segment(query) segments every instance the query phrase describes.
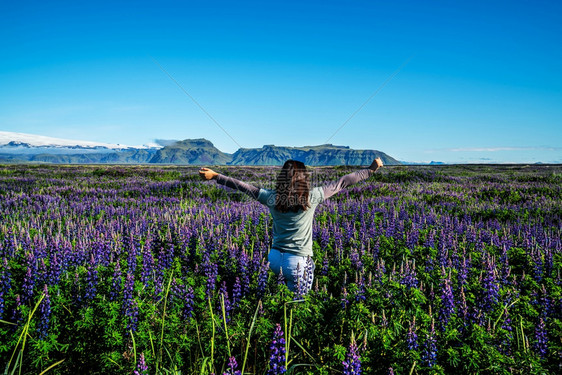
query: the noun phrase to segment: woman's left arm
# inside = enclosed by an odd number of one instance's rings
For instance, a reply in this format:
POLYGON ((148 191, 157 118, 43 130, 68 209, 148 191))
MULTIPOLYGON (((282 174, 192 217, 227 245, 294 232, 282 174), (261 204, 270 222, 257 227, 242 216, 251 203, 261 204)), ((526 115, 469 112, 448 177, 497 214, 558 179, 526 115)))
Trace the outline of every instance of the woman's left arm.
POLYGON ((368 178, 378 170, 383 164, 380 158, 376 158, 373 162, 369 168, 360 170, 346 175, 340 178, 339 180, 329 184, 322 187, 324 194, 324 200, 329 198, 343 189, 355 184, 368 178))
POLYGON ((234 178, 225 176, 214 171, 208 168, 203 167, 199 171, 201 178, 205 180, 209 180, 214 179, 217 183, 240 191, 248 195, 254 199, 257 199, 259 194, 260 189, 254 186, 241 181, 234 178))

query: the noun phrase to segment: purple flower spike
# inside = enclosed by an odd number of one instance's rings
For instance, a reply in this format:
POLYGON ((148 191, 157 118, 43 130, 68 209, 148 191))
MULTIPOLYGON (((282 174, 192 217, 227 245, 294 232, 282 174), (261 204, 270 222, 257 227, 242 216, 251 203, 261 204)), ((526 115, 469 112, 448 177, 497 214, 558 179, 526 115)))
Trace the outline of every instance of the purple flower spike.
POLYGON ((343 366, 343 375, 356 375, 361 374, 361 362, 360 357, 358 354, 358 349, 354 339, 352 341, 349 347, 348 351, 346 355, 346 360, 342 362, 343 366))
POLYGON ((424 348, 422 352, 422 359, 427 367, 433 367, 436 362, 437 351, 435 333, 434 326, 434 322, 432 318, 431 328, 429 332, 427 333, 424 348))
POLYGON ((46 337, 49 326, 49 322, 51 313, 51 306, 50 297, 48 291, 47 285, 44 285, 44 291, 45 296, 39 308, 39 318, 38 329, 40 340, 46 337))
POLYGON ((406 343, 407 341, 407 343, 408 350, 417 350, 418 346, 419 346, 418 341, 418 337, 416 333, 416 330, 415 317, 414 317, 409 327, 406 343))
POLYGON ((4 258, 3 263, 0 263, 0 319, 2 318, 5 310, 5 304, 4 297, 8 292, 10 288, 11 276, 9 270, 10 269, 7 262, 6 258, 4 258))
POLYGON ((137 366, 137 370, 134 371, 134 375, 144 375, 148 374, 148 367, 146 364, 145 360, 144 353, 141 353, 137 366))
POLYGON ((233 356, 229 358, 229 362, 227 366, 227 371, 222 374, 224 375, 241 375, 241 371, 240 370, 236 370, 238 366, 237 362, 234 356, 233 356))
POLYGON ((445 331, 448 323, 451 316, 455 311, 455 307, 453 293, 452 289, 451 284, 450 274, 442 280, 441 287, 441 308, 439 312, 439 318, 440 324, 442 331, 445 331))
POLYGON ((548 340, 546 328, 543 318, 541 317, 535 329, 535 336, 536 340, 535 344, 535 348, 540 357, 543 358, 547 355, 548 351, 548 345, 547 347, 548 340))
POLYGON ((285 343, 284 334, 282 330, 280 324, 276 324, 276 328, 274 332, 273 339, 270 346, 270 360, 269 362, 270 368, 266 375, 271 375, 282 374, 286 372, 285 365, 285 343))

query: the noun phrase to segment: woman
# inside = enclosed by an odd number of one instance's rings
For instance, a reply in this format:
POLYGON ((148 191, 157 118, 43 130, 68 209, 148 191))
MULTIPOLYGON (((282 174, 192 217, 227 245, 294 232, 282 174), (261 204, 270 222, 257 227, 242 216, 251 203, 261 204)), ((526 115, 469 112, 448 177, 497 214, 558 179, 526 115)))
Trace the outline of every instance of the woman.
POLYGON ((272 271, 276 274, 282 273, 290 290, 295 291, 298 284, 300 293, 304 294, 308 292, 312 286, 314 264, 312 260, 312 222, 315 209, 322 202, 343 189, 366 179, 383 165, 381 158, 376 158, 368 169, 364 169, 345 175, 337 181, 322 187, 310 188, 310 177, 303 162, 292 160, 286 161, 277 178, 275 190, 261 189, 230 177, 225 176, 205 167, 198 171, 203 180, 214 180, 218 183, 243 192, 265 205, 269 208, 273 221, 273 243, 268 258, 272 271))

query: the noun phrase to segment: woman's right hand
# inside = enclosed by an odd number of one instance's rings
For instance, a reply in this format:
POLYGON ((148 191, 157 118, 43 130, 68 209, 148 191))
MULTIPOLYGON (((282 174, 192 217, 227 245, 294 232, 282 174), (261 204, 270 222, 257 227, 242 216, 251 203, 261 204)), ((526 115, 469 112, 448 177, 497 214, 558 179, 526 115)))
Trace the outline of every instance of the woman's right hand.
POLYGON ((380 157, 377 157, 372 163, 369 168, 370 169, 374 171, 379 170, 377 169, 383 166, 383 163, 380 157))
POLYGON ((218 174, 218 173, 208 168, 204 167, 203 167, 199 169, 199 174, 202 180, 210 180, 216 178, 216 177, 218 174))

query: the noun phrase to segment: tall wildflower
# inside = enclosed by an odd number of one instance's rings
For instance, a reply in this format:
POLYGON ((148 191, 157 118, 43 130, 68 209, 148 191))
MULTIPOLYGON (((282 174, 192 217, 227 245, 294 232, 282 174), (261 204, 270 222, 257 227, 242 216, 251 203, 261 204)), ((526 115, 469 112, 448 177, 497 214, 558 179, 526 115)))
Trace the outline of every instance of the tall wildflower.
POLYGON ((408 350, 417 350, 418 346, 419 346, 418 341, 418 337, 416 331, 415 317, 414 315, 412 322, 410 323, 406 341, 408 350))
POLYGON ((134 372, 134 375, 144 375, 148 374, 148 367, 146 364, 144 353, 141 353, 139 360, 137 364, 137 368, 134 372))
POLYGON ((113 301, 117 300, 119 295, 120 295, 122 287, 121 285, 122 283, 122 279, 119 260, 117 261, 114 268, 114 272, 112 278, 112 286, 109 294, 109 298, 112 302, 113 301))
POLYGON ((154 258, 151 251, 151 243, 147 239, 147 241, 142 249, 142 262, 141 281, 147 288, 151 279, 154 267, 154 258))
POLYGON ((503 335, 499 344, 499 350, 506 355, 511 355, 511 341, 513 337, 512 330, 511 319, 508 312, 507 308, 504 308, 504 315, 505 317, 502 324, 501 328, 507 332, 507 334, 503 335))
POLYGON ((442 279, 441 284, 441 307, 439 313, 439 318, 440 324, 442 331, 445 331, 451 315, 454 313, 455 309, 454 299, 451 284, 450 273, 442 279))
POLYGON ((138 320, 138 304, 136 300, 133 295, 134 287, 134 276, 131 274, 127 274, 123 295, 123 302, 122 307, 123 313, 126 319, 127 325, 127 330, 136 331, 138 320))
POLYGON ((361 374, 361 362, 360 357, 358 353, 358 349, 354 338, 352 336, 352 340, 349 347, 346 355, 346 359, 342 362, 343 366, 343 375, 356 375, 361 374))
POLYGON ((36 265, 35 258, 32 252, 28 252, 26 256, 26 260, 27 270, 24 279, 22 288, 23 290, 22 299, 22 303, 27 303, 32 297, 36 279, 36 272, 37 268, 36 265))
POLYGON ((499 297, 499 285, 497 281, 495 263, 490 255, 485 262, 485 275, 482 281, 483 287, 483 296, 482 307, 485 312, 489 312, 497 302, 499 297))
POLYGON ((75 275, 73 284, 71 290, 72 299, 74 306, 78 308, 81 306, 82 302, 82 298, 80 286, 80 280, 78 272, 76 272, 75 275))
POLYGON ((237 276, 235 279, 235 281, 232 294, 232 307, 235 309, 242 297, 242 287, 240 282, 240 278, 237 276))
POLYGON ((229 362, 227 366, 227 371, 222 374, 224 375, 241 375, 241 371, 239 370, 237 370, 238 365, 236 360, 234 356, 233 356, 229 358, 229 362))
POLYGON ((274 332, 272 341, 270 345, 270 352, 269 369, 266 375, 273 375, 282 374, 286 372, 285 363, 285 343, 284 334, 281 328, 280 324, 276 324, 276 327, 274 332))
POLYGON ((43 299, 39 308, 39 321, 38 326, 39 338, 42 339, 46 337, 49 326, 50 317, 51 313, 51 304, 50 297, 48 291, 47 285, 45 285, 43 291, 45 295, 43 299))
POLYGON ((2 263, 0 263, 0 319, 2 318, 5 311, 5 304, 4 297, 8 292, 10 288, 11 276, 9 271, 10 269, 7 262, 7 258, 4 258, 2 263))
POLYGON ((20 295, 16 295, 15 301, 16 303, 11 316, 11 321, 15 323, 16 325, 12 327, 15 330, 23 318, 21 308, 21 300, 20 295))
POLYGON ((90 263, 88 269, 86 279, 86 283, 85 298, 88 302, 95 298, 97 291, 98 276, 98 272, 93 255, 92 255, 90 263))
POLYGON ((435 333, 434 324, 434 320, 432 319, 430 331, 426 335, 426 339, 424 345, 422 353, 422 359, 427 367, 433 367, 436 362, 437 351, 435 333))
POLYGON ((548 351, 548 340, 546 328, 545 323, 541 316, 538 323, 535 328, 535 337, 536 341, 534 345, 536 351, 542 359, 547 355, 548 351))
MULTIPOLYGON (((224 301, 224 305, 225 313, 227 321, 229 321, 228 317, 229 317, 231 309, 231 305, 227 289, 226 282, 227 281, 223 281, 219 290, 219 296, 221 296, 221 294, 224 301)), ((222 306, 218 308, 222 311, 222 306)))
POLYGON ((266 288, 269 266, 269 262, 268 262, 264 260, 261 265, 259 269, 257 292, 258 297, 263 297, 266 288))
POLYGON ((193 311, 194 299, 195 298, 194 291, 192 287, 186 285, 183 311, 182 315, 184 320, 192 316, 193 311))

